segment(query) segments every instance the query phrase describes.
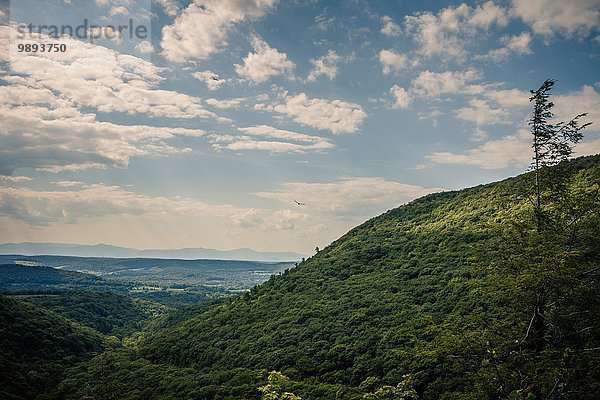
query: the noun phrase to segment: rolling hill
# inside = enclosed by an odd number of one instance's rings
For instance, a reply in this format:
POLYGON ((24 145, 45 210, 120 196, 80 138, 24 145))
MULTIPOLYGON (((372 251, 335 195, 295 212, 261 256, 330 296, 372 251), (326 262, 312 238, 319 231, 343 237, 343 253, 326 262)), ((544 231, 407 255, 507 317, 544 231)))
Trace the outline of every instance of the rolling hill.
POLYGON ((278 274, 295 265, 290 262, 271 262, 224 260, 188 260, 174 259, 47 256, 0 255, 0 292, 61 291, 75 289, 83 290, 110 291, 160 302, 170 306, 181 307, 212 298, 243 293, 252 287, 265 281, 272 275, 278 274))
POLYGON ((0 399, 20 400, 31 399, 51 388, 55 387, 65 376, 66 369, 80 361, 90 358, 102 350, 103 345, 101 335, 88 328, 81 326, 66 318, 48 309, 34 305, 28 301, 0 296, 0 378, 0 399))
POLYGON ((547 195, 546 224, 557 229, 536 228, 529 197, 534 176, 528 174, 464 190, 428 195, 365 222, 295 268, 275 276, 245 294, 187 308, 149 323, 127 346, 111 349, 70 369, 66 378, 43 398, 56 399, 112 398, 123 399, 294 399, 295 394, 306 400, 359 399, 470 399, 593 399, 600 390, 600 164, 600 156, 579 158, 546 171, 565 178, 547 195), (545 321, 540 324, 533 316, 541 306, 545 321))
POLYGON ((62 270, 46 266, 34 265, 27 265, 12 263, 0 264, 0 291, 4 292, 35 291, 55 291, 73 289, 79 289, 107 291, 122 292, 127 292, 131 285, 115 282, 111 282, 94 275, 74 271, 62 270))
MULTIPOLYGON (((501 246, 490 227, 508 227, 512 217, 528 207, 527 188, 531 186, 532 174, 463 190, 429 195, 374 218, 357 227, 299 266, 253 289, 250 293, 153 333, 142 346, 142 353, 151 361, 210 371, 237 368, 279 370, 300 383, 299 394, 307 398, 335 398, 341 387, 360 389, 400 383, 411 373, 417 390, 424 399, 449 398, 485 398, 480 380, 490 379, 490 398, 520 385, 516 383, 494 382, 494 373, 472 363, 495 363, 485 355, 495 350, 478 343, 465 360, 463 348, 489 334, 489 340, 501 340, 501 335, 491 334, 496 325, 486 331, 485 324, 497 325, 508 319, 498 288, 486 292, 480 281, 485 279, 489 258, 501 246), (461 329, 477 333, 472 336, 461 329)), ((599 345, 599 321, 598 298, 597 266, 600 252, 597 239, 599 224, 600 156, 577 159, 556 168, 569 177, 570 184, 586 192, 593 203, 585 232, 570 251, 585 255, 585 268, 591 270, 581 288, 572 282, 571 291, 560 295, 582 303, 585 310, 572 311, 588 315, 570 327, 593 333, 569 344, 582 351, 599 345)), ((530 316, 524 314, 520 323, 502 327, 506 336, 524 334, 530 316)), ((581 356, 582 369, 590 367, 597 387, 600 375, 589 359, 581 356)), ((529 390, 542 392, 541 383, 532 382, 529 390)), ((497 379, 516 379, 509 372, 499 374, 497 379)), ((584 385, 574 377, 571 386, 584 385)), ((580 392, 572 398, 589 398, 580 392)), ((349 392, 342 398, 355 398, 349 392)))

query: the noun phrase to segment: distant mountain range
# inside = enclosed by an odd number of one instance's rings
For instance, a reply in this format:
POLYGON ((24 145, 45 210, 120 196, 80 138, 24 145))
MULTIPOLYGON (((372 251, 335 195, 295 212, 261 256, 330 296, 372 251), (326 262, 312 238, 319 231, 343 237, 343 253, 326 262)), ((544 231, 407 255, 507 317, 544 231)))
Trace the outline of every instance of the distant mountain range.
POLYGON ((143 250, 113 246, 105 244, 87 245, 48 243, 7 243, 0 245, 0 254, 39 255, 54 255, 88 257, 138 258, 194 259, 242 260, 275 262, 282 261, 296 261, 301 259, 303 255, 291 252, 260 252, 247 248, 236 249, 223 251, 214 249, 198 248, 168 249, 149 249, 143 250))

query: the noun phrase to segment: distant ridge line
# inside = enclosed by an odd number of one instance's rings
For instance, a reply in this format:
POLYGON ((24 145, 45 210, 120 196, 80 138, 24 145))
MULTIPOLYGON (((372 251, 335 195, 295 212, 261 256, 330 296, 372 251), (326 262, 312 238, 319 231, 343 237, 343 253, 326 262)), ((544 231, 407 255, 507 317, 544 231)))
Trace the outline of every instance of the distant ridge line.
POLYGON ((59 243, 41 243, 24 242, 20 243, 8 243, 0 244, 0 254, 7 255, 42 256, 40 255, 53 256, 96 257, 125 258, 149 258, 172 259, 213 259, 226 260, 278 262, 283 261, 299 261, 304 255, 292 252, 261 252, 246 248, 227 250, 221 250, 202 248, 162 249, 147 249, 143 250, 102 244, 92 245, 65 244, 59 243))

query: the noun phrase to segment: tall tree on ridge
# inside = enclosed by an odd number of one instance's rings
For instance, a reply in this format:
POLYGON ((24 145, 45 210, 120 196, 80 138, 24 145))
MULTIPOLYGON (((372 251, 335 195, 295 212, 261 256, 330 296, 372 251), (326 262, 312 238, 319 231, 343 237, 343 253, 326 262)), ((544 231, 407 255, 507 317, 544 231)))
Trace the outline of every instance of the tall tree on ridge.
POLYGON ((552 110, 554 103, 549 100, 550 91, 557 81, 553 79, 548 79, 536 90, 531 90, 530 102, 534 102, 534 108, 532 117, 528 123, 532 127, 534 156, 532 166, 535 172, 535 207, 537 227, 539 232, 542 228, 542 193, 543 189, 542 170, 549 166, 555 165, 569 158, 573 153, 572 144, 578 143, 583 137, 582 130, 589 126, 591 122, 579 125, 580 118, 585 117, 588 113, 582 113, 576 116, 567 123, 561 122, 554 124, 550 121, 554 116, 552 110))

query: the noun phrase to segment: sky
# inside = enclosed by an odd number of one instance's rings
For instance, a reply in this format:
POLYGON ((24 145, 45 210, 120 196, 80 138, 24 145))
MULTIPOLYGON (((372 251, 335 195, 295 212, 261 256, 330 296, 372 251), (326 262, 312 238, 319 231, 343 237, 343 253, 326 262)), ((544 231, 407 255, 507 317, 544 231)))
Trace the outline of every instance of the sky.
POLYGON ((0 2, 0 242, 104 243, 135 248, 252 248, 259 251, 293 251, 308 255, 326 245, 363 221, 428 193, 459 189, 510 177, 526 171, 531 161, 531 136, 527 122, 531 112, 529 93, 549 77, 558 80, 552 92, 557 122, 587 111, 584 121, 595 122, 586 130, 584 141, 575 147, 576 156, 600 153, 600 0, 391 1, 179 0, 21 0, 0 2), (44 45, 48 51, 18 51, 26 43, 44 45), (62 37, 50 27, 62 28, 62 37))

